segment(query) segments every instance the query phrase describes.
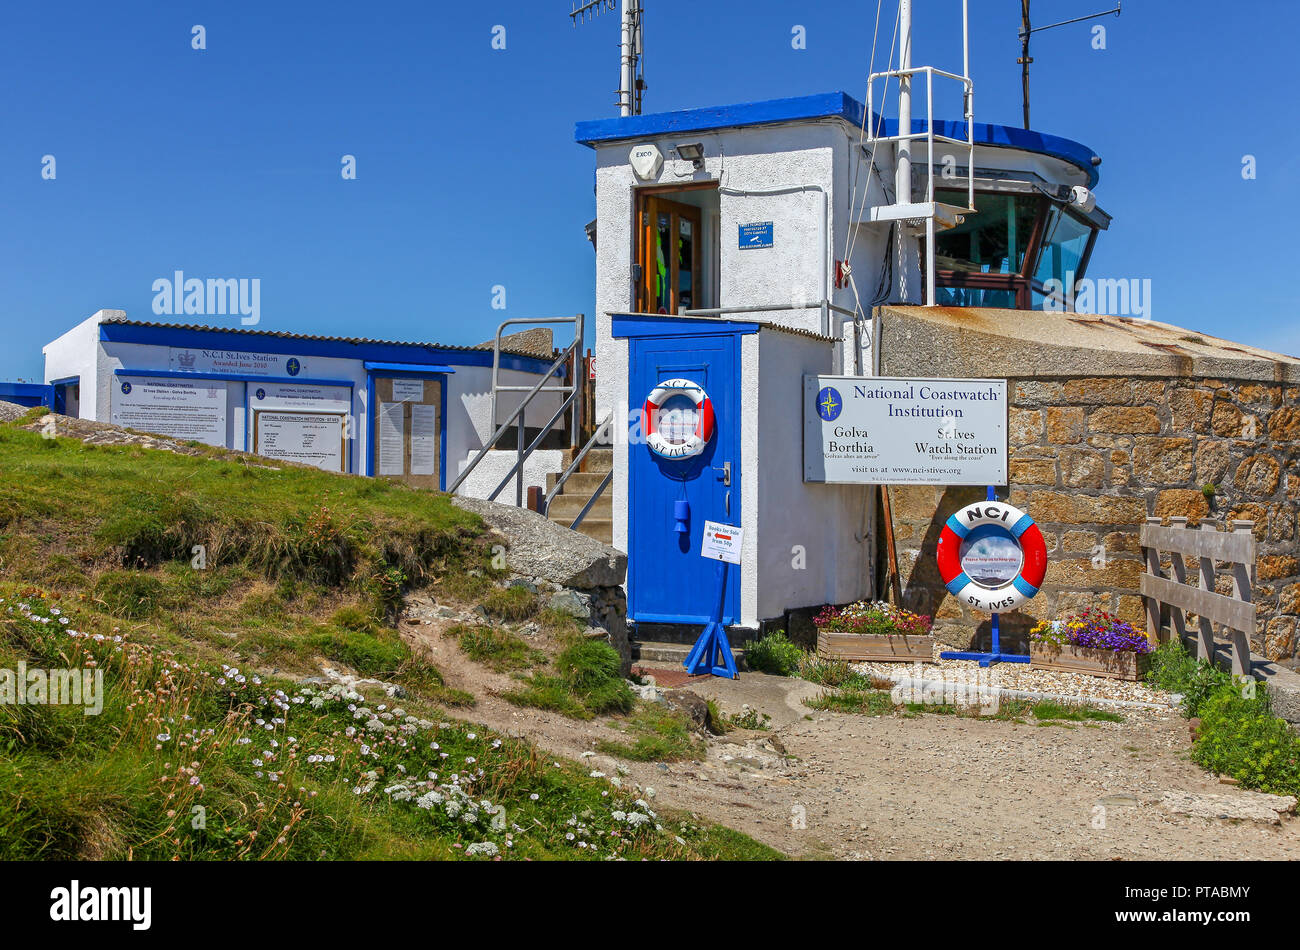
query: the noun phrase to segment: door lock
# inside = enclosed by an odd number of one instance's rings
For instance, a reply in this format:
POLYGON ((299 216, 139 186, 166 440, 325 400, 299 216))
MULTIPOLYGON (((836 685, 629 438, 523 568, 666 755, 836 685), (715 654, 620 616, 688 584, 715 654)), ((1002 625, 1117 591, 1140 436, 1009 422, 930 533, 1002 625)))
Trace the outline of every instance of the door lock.
POLYGON ((722 478, 724 485, 729 487, 732 483, 731 478, 731 463, 727 460, 721 467, 717 466, 712 467, 715 471, 719 471, 723 472, 723 478, 722 478))

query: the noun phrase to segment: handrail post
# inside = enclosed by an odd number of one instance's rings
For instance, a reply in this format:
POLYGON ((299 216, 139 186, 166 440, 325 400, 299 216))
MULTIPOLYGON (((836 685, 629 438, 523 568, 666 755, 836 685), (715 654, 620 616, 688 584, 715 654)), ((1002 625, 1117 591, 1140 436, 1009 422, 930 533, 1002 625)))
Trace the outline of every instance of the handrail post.
POLYGON ((523 501, 524 469, 525 456, 524 451, 525 429, 525 413, 519 413, 517 428, 517 453, 516 494, 516 507, 522 507, 523 501))

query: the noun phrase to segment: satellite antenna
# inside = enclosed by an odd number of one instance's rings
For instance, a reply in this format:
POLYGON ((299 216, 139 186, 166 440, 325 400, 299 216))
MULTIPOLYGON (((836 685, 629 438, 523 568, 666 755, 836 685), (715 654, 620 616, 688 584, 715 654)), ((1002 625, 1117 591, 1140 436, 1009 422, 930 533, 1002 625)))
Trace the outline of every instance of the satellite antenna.
MULTIPOLYGON (((617 103, 621 116, 640 115, 642 110, 642 95, 646 86, 643 70, 642 8, 640 0, 619 0, 621 12, 620 67, 620 83, 617 103)), ((573 0, 573 8, 569 14, 574 26, 605 13, 613 13, 616 0, 573 0)))
POLYGON ((1022 67, 1022 88, 1024 129, 1029 130, 1030 123, 1029 65, 1034 61, 1030 55, 1030 38, 1033 33, 1058 27, 1111 15, 1120 16, 1122 3, 1118 0, 1116 8, 1098 13, 1066 20, 1039 27, 1031 27, 1030 18, 1030 0, 1021 0, 1022 8, 1022 24, 1019 34, 1022 46, 1022 55, 1017 61, 1022 67))

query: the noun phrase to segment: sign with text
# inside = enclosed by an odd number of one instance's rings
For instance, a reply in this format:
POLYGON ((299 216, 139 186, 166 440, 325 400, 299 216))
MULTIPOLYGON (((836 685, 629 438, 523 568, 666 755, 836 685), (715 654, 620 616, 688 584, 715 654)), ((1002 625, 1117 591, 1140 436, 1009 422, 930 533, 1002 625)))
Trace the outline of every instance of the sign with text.
POLYGON ((225 446, 227 426, 227 392, 225 383, 218 381, 185 381, 122 376, 115 379, 111 403, 111 422, 116 425, 187 441, 198 441, 214 446, 225 446))
POLYGON ((755 249, 770 248, 774 246, 774 223, 770 221, 738 224, 739 235, 738 242, 739 249, 755 249))
POLYGON ((700 555, 705 558, 737 564, 741 563, 741 547, 743 539, 743 530, 738 527, 705 520, 700 555))
POLYGON ((169 352, 169 369, 176 372, 186 372, 248 376, 297 377, 306 371, 306 361, 292 355, 235 351, 219 349, 189 348, 170 347, 169 352))
POLYGON ((344 416, 335 414, 273 411, 255 411, 255 434, 254 451, 262 456, 296 462, 335 472, 344 472, 344 416))
POLYGON ((1005 379, 927 379, 804 375, 804 481, 847 484, 1003 485, 1007 483, 1007 383, 1005 379))

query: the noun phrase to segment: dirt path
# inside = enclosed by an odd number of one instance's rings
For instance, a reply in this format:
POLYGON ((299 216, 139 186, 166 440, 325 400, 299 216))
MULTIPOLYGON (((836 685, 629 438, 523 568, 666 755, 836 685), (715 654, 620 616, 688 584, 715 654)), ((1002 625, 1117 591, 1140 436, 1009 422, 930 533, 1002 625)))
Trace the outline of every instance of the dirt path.
MULTIPOLYGON (((1277 825, 1169 815, 1159 804, 1164 791, 1234 794, 1188 760, 1189 738, 1186 721, 1173 713, 1138 713, 1118 723, 1039 725, 928 714, 910 718, 812 712, 801 701, 821 689, 801 680, 746 673, 737 681, 700 677, 684 685, 734 715, 747 705, 771 716, 771 731, 738 731, 710 741, 703 762, 623 763, 598 753, 585 759, 610 776, 621 763, 628 771, 623 784, 639 784, 661 806, 689 809, 797 857, 851 859, 1275 859, 1300 858, 1300 819, 1290 818, 1277 825)), ((525 737, 560 756, 579 759, 601 739, 618 736, 605 719, 582 722, 544 711, 515 707, 491 694, 514 683, 467 660, 436 623, 404 626, 404 632, 427 649, 452 686, 473 692, 480 702, 465 716, 504 733, 525 737)), ((676 679, 674 668, 665 668, 664 680, 676 679)))

